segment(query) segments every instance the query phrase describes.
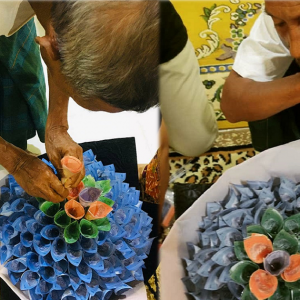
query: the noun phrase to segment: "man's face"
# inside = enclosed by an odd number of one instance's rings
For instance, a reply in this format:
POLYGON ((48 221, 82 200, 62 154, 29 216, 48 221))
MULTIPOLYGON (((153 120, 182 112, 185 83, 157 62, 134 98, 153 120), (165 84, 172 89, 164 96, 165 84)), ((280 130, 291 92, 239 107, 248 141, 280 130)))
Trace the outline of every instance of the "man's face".
POLYGON ((79 95, 75 92, 70 95, 73 100, 79 105, 84 108, 93 111, 102 111, 111 113, 115 113, 122 112, 122 109, 117 108, 110 105, 100 99, 85 100, 79 95))
POLYGON ((284 43, 289 49, 291 54, 296 60, 299 66, 300 64, 300 1, 286 1, 266 0, 265 3, 266 13, 270 15, 274 22, 275 27, 279 35, 284 43))

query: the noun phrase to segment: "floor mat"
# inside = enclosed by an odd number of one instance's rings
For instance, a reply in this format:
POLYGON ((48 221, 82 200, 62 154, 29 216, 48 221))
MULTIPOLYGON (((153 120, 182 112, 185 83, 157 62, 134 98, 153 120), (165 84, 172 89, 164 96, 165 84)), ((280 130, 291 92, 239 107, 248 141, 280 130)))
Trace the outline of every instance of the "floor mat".
POLYGON ((256 155, 258 152, 251 147, 232 147, 227 150, 224 148, 219 148, 214 151, 208 152, 200 156, 195 158, 181 157, 170 157, 170 173, 171 181, 181 183, 212 183, 216 182, 221 175, 228 169, 243 162, 244 161, 256 155))

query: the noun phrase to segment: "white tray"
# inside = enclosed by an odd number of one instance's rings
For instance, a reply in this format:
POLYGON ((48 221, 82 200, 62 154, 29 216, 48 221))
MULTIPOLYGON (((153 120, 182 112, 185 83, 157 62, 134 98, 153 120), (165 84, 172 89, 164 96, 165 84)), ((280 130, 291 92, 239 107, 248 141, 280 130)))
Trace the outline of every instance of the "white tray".
POLYGON ((267 181, 271 176, 275 177, 284 176, 291 179, 296 182, 300 182, 300 141, 296 141, 291 143, 265 151, 241 164, 230 169, 223 174, 219 180, 196 201, 175 223, 163 244, 160 251, 161 267, 161 296, 160 300, 184 300, 188 298, 185 295, 186 291, 181 279, 185 274, 182 261, 182 257, 188 257, 187 251, 186 242, 198 243, 197 229, 199 223, 206 214, 205 210, 207 202, 220 201, 226 196, 228 189, 230 183, 241 183, 242 180, 263 180, 267 181))

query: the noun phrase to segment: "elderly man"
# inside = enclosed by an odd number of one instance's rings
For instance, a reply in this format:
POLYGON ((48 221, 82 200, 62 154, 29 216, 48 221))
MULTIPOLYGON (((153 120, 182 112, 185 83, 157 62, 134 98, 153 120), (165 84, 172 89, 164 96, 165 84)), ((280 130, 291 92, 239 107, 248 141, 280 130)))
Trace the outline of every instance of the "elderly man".
MULTIPOLYGON (((50 100, 45 139, 48 156, 56 168, 61 171, 60 159, 65 155, 73 155, 82 159, 81 148, 68 136, 67 111, 69 96, 85 109, 118 112, 124 110, 144 111, 160 102, 162 115, 168 132, 170 145, 178 152, 191 156, 199 155, 210 148, 217 135, 217 127, 212 104, 208 102, 199 75, 199 67, 191 44, 188 39, 186 30, 179 16, 170 2, 162 2, 160 6, 157 0, 139 1, 62 1, 54 2, 18 1, 14 10, 11 2, 4 2, 10 24, 6 24, 7 30, 1 34, 10 35, 35 14, 46 31, 46 36, 35 38, 48 69, 50 100)), ((0 148, 1 155, 0 162, 16 179, 28 193, 56 202, 63 200, 67 193, 66 187, 75 186, 82 178, 83 174, 73 178, 63 186, 46 165, 34 157, 0 139, 0 148)), ((9 72, 16 56, 6 68, 9 72)), ((25 44, 27 35, 23 37, 25 44)), ((29 27, 28 35, 32 32, 29 27)))
MULTIPOLYGON (((29 106, 29 113, 34 121, 30 132, 24 132, 27 128, 16 128, 15 132, 20 134, 16 142, 7 125, 14 116, 14 110, 8 112, 10 120, 1 114, 2 132, 8 140, 25 149, 27 145, 26 140, 34 135, 37 129, 42 141, 46 113, 46 109, 39 57, 35 55, 36 61, 32 60, 32 69, 24 70, 22 64, 35 49, 28 42, 34 30, 34 23, 26 23, 35 13, 46 32, 46 36, 35 38, 48 69, 49 85, 49 110, 45 138, 47 154, 54 165, 61 172, 60 160, 65 155, 72 155, 82 159, 82 149, 68 136, 67 110, 69 97, 73 98, 78 104, 87 109, 114 112, 126 110, 144 111, 158 103, 158 70, 159 50, 158 46, 159 20, 159 9, 157 1, 111 1, 107 2, 65 1, 58 2, 14 1, 12 2, 1 2, 1 12, 0 31, 2 35, 10 36, 24 24, 17 40, 13 37, 1 37, 1 73, 5 73, 10 86, 14 84, 17 77, 20 86, 29 92, 24 91, 19 100, 21 104, 26 101, 25 110, 29 106), (18 50, 13 47, 22 39, 18 50), (13 55, 12 59, 8 59, 7 55, 13 55), (32 85, 36 85, 35 90, 31 89, 32 85), (25 87, 23 81, 28 83, 25 87)), ((83 173, 70 179, 64 186, 45 164, 35 157, 0 138, 0 162, 16 179, 21 186, 30 194, 55 202, 62 201, 68 194, 66 187, 76 186, 82 178, 83 173)), ((21 122, 24 114, 20 114, 12 121, 16 123, 21 122)), ((3 90, 7 87, 4 79, 2 83, 3 90)), ((17 84, 13 89, 19 89, 17 84)))
POLYGON ((300 83, 299 63, 300 59, 300 29, 299 25, 300 11, 300 1, 277 1, 265 0, 265 10, 258 18, 252 29, 249 37, 242 42, 237 54, 232 71, 226 81, 223 92, 221 106, 228 120, 232 122, 243 121, 249 121, 249 126, 251 130, 253 144, 256 149, 262 150, 300 138, 299 106, 300 100, 300 94, 298 90, 300 83))

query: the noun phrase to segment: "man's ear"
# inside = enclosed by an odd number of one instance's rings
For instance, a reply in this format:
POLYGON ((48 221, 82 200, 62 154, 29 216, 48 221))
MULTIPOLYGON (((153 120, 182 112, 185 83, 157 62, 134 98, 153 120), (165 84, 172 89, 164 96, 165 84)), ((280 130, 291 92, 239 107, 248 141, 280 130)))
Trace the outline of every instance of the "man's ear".
POLYGON ((58 60, 61 58, 60 57, 56 40, 53 36, 47 34, 43 37, 36 37, 35 41, 39 44, 41 53, 43 58, 45 61, 46 62, 50 59, 54 61, 58 60))

